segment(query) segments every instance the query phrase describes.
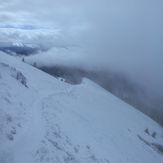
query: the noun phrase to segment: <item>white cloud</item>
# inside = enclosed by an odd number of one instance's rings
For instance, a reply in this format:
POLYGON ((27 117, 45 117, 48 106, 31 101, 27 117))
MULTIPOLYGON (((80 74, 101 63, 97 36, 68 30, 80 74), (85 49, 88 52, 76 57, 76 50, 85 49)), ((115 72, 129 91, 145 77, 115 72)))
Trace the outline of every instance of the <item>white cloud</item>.
MULTIPOLYGON (((25 25, 30 25, 60 29, 62 34, 62 39, 52 42, 55 44, 67 44, 71 45, 76 44, 86 49, 87 54, 79 53, 85 57, 85 62, 92 60, 96 61, 100 64, 114 69, 118 69, 128 73, 140 82, 145 83, 148 81, 150 87, 159 91, 163 81, 162 73, 163 67, 163 48, 162 44, 163 32, 162 30, 163 26, 163 0, 45 0, 10 0, 6 1, 2 0, 2 4, 0 0, 0 26, 11 24, 16 26, 25 25)), ((51 40, 54 37, 47 34, 43 40, 51 40)), ((13 33, 11 35, 7 37, 13 37, 13 33)), ((39 41, 39 39, 34 39, 35 41, 39 41)), ((45 41, 42 44, 48 43, 45 41)))

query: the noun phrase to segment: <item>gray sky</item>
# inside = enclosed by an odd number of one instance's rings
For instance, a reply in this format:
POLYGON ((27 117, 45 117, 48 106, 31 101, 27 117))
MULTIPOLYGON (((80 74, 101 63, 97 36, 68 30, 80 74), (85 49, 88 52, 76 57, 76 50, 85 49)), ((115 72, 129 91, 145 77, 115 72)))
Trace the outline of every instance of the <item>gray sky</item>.
MULTIPOLYGON (((68 53, 67 57, 72 58, 74 57, 79 62, 82 57, 82 64, 91 64, 96 63, 96 65, 103 67, 110 68, 122 71, 128 74, 137 81, 145 85, 149 88, 163 95, 163 87, 162 89, 163 77, 162 73, 163 71, 163 0, 0 0, 0 27, 14 26, 16 28, 25 28, 30 26, 44 30, 47 29, 47 34, 41 34, 47 40, 54 40, 54 42, 45 42, 45 47, 47 43, 52 44, 73 45, 77 45, 85 49, 86 53, 77 51, 78 54, 75 57, 73 49, 73 55, 70 57, 71 52, 68 53), (58 29, 60 30, 60 38, 56 40, 53 38, 55 34, 48 31, 58 29)), ((33 40, 26 36, 27 41, 39 41, 39 39, 32 35, 33 40)), ((20 39, 19 30, 16 35, 14 30, 14 35, 20 39)), ((6 34, 8 38, 13 37, 13 33, 6 34)), ((0 35, 2 35, 4 29, 0 28, 0 35)), ((52 53, 50 57, 54 57, 52 53)))

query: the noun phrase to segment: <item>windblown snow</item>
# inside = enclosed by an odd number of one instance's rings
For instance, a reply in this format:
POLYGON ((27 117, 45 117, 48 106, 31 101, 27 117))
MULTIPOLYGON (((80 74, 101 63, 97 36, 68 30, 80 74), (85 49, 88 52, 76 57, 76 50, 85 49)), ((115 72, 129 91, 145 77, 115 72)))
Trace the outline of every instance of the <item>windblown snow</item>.
POLYGON ((0 52, 0 163, 163 163, 163 132, 161 127, 151 119, 131 106, 125 103, 86 78, 80 85, 71 85, 55 78, 29 65, 22 62, 16 58, 0 52))

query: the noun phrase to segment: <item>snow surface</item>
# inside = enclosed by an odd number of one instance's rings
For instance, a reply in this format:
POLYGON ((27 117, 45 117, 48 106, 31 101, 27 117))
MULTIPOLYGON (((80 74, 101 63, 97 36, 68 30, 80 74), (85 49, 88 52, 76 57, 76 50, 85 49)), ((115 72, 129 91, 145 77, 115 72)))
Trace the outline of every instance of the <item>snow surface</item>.
POLYGON ((157 149, 158 145, 163 146, 163 132, 161 127, 151 119, 131 106, 125 103, 102 88, 94 83, 86 79, 79 85, 70 85, 47 74, 11 56, 1 53, 0 54, 0 140, 0 163, 87 163, 163 163, 163 156, 160 150, 157 149))

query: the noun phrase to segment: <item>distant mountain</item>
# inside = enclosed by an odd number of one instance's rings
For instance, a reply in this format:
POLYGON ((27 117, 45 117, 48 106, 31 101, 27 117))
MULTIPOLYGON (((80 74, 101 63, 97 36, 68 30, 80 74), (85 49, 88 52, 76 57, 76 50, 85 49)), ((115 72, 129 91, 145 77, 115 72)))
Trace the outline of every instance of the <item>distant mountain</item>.
POLYGON ((38 47, 39 46, 28 44, 24 44, 15 42, 11 43, 13 42, 0 42, 0 51, 4 52, 11 55, 19 55, 23 56, 22 55, 26 56, 38 53, 38 52, 42 50, 38 47))
POLYGON ((28 27, 24 29, 18 28, 0 28, 0 36, 1 34, 0 41, 0 51, 2 51, 12 55, 29 55, 37 53, 39 51, 45 51, 55 46, 64 47, 68 44, 69 44, 68 41, 64 41, 66 40, 64 35, 60 33, 61 32, 57 29, 36 28, 28 29, 32 27, 31 26, 25 27, 28 27), (46 41, 46 45, 45 43, 46 41))

